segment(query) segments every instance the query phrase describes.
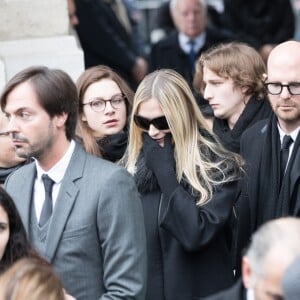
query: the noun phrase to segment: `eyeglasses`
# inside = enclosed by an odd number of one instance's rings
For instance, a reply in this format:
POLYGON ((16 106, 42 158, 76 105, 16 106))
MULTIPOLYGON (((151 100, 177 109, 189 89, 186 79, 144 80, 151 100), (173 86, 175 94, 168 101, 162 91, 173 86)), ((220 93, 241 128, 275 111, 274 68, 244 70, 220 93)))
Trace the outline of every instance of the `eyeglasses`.
POLYGON ((156 128, 159 130, 165 130, 169 129, 169 126, 167 120, 165 116, 158 117, 153 119, 149 119, 142 117, 138 115, 134 115, 134 121, 137 126, 144 130, 149 130, 151 123, 156 128))
POLYGON ((276 82, 268 82, 270 83, 265 83, 266 88, 269 94, 274 95, 278 95, 282 93, 283 87, 286 87, 291 95, 300 95, 300 82, 295 82, 287 84, 283 84, 276 82))
POLYGON ((122 107, 125 99, 126 98, 125 95, 115 95, 110 99, 106 100, 101 98, 95 98, 88 102, 87 103, 83 103, 82 106, 87 105, 89 105, 93 111, 97 112, 101 112, 105 110, 107 102, 110 102, 110 104, 114 109, 118 109, 122 107))

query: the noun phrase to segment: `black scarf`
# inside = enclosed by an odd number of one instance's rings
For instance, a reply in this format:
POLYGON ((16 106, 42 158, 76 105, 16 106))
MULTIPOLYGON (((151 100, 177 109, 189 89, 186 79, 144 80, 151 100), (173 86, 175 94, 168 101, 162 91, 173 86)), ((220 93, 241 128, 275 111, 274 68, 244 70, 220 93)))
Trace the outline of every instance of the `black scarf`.
POLYGON ((26 161, 15 166, 8 168, 4 168, 0 167, 0 184, 3 184, 8 176, 13 172, 25 164, 30 162, 32 160, 27 160, 29 161, 26 161))
POLYGON ((267 130, 262 152, 262 162, 260 165, 258 192, 258 203, 257 226, 269 220, 285 216, 292 215, 293 213, 291 205, 290 192, 290 174, 291 168, 300 144, 300 135, 299 133, 294 145, 294 149, 289 161, 288 166, 280 188, 280 149, 281 145, 277 125, 277 120, 275 114, 270 120, 267 126, 267 130))
POLYGON ((237 122, 232 130, 230 129, 226 120, 215 118, 213 124, 213 130, 219 138, 223 146, 229 150, 239 154, 240 151, 240 140, 241 136, 247 127, 259 120, 267 118, 271 113, 271 109, 266 99, 262 100, 258 100, 254 97, 251 97, 244 109, 237 122))
POLYGON ((102 139, 97 141, 98 145, 99 145, 101 153, 104 159, 114 162, 118 161, 122 157, 125 152, 127 145, 128 140, 128 136, 127 132, 122 132, 117 134, 108 136, 102 139))

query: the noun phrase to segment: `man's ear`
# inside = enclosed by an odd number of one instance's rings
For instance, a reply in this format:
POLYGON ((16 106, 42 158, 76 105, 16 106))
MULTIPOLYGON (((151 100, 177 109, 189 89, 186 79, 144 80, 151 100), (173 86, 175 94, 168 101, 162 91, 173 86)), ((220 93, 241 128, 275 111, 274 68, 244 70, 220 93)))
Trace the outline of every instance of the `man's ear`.
POLYGON ((61 127, 65 126, 66 121, 68 116, 68 114, 64 113, 61 114, 56 116, 55 115, 56 126, 61 128, 61 127))
POLYGON ((262 78, 263 82, 265 82, 266 81, 268 77, 266 73, 263 73, 262 78))
POLYGON ((247 289, 252 287, 252 276, 253 276, 251 267, 250 262, 248 258, 249 257, 244 256, 242 259, 242 280, 244 285, 247 289))

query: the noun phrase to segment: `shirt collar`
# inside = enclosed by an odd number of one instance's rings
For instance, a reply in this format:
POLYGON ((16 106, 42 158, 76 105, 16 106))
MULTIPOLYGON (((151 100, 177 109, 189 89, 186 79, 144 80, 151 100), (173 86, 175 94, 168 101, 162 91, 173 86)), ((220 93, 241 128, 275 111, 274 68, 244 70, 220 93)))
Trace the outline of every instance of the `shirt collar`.
POLYGON ((246 292, 246 299, 249 300, 255 300, 254 293, 253 289, 247 289, 246 292))
POLYGON ((35 160, 37 172, 37 176, 38 180, 40 180, 42 175, 46 173, 55 183, 59 183, 61 182, 63 178, 70 161, 75 148, 75 142, 72 140, 68 148, 68 149, 64 155, 50 170, 46 172, 42 169, 37 160, 35 160))
MULTIPOLYGON (((295 143, 295 141, 296 139, 300 130, 300 127, 297 128, 289 134, 295 143)), ((282 144, 283 138, 286 134, 280 127, 278 123, 277 122, 278 132, 279 130, 280 140, 282 144)))
POLYGON ((180 32, 178 36, 180 48, 186 53, 189 53, 190 51, 190 45, 189 43, 191 39, 193 39, 195 42, 194 48, 196 53, 204 46, 206 38, 206 32, 202 32, 201 34, 196 37, 195 38, 191 38, 186 35, 180 32))

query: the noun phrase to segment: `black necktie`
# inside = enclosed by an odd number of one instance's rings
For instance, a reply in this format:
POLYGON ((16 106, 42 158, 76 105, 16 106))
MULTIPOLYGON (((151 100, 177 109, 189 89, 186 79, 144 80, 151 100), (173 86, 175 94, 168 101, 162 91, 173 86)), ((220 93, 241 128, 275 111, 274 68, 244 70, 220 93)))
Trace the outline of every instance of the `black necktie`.
POLYGON ((284 175, 288 160, 289 154, 289 148, 293 140, 290 135, 285 135, 283 139, 282 145, 281 146, 280 159, 280 163, 281 183, 283 180, 284 175))
POLYGON ((44 174, 43 173, 42 178, 44 184, 45 192, 45 200, 42 209, 39 222, 40 227, 41 227, 47 222, 50 217, 52 213, 52 190, 54 182, 48 175, 44 174))
POLYGON ((191 74, 194 74, 195 66, 196 57, 195 48, 195 41, 191 39, 188 43, 190 46, 190 50, 188 54, 189 58, 189 63, 191 74))

